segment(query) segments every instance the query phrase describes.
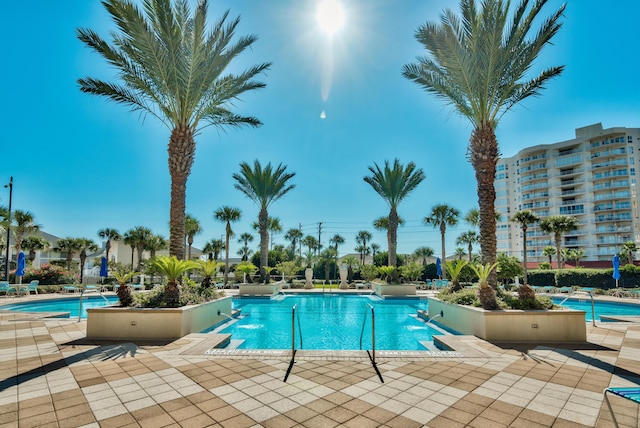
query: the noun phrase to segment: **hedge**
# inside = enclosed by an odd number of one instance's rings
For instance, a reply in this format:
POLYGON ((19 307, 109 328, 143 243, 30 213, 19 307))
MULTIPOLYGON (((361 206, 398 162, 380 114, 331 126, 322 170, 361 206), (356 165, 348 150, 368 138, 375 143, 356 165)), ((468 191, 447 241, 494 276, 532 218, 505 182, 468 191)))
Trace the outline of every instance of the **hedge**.
MULTIPOLYGON (((575 269, 549 270, 536 270, 528 272, 528 285, 535 286, 578 287, 590 287, 602 289, 612 289, 616 287, 616 282, 613 276, 613 269, 592 269, 579 268, 575 269)), ((620 269, 621 277, 619 284, 620 287, 629 288, 636 288, 640 287, 640 268, 632 265, 627 265, 620 269)))

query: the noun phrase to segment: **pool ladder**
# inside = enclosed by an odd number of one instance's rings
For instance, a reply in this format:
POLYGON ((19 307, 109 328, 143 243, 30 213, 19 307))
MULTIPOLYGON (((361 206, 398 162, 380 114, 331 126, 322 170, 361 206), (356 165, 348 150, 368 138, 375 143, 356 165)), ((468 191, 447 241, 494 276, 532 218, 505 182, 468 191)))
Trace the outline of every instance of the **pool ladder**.
POLYGON ((595 320, 595 307, 593 295, 592 295, 591 291, 578 290, 570 292, 567 297, 561 301, 558 305, 561 306, 573 295, 578 293, 587 294, 589 295, 591 300, 592 314, 592 324, 595 328, 596 325, 595 320))
MULTIPOLYGON (((83 301, 84 289, 82 289, 80 294, 79 301, 78 321, 81 321, 81 317, 83 306, 83 301)), ((98 291, 98 292, 100 296, 104 299, 108 306, 112 303, 103 295, 101 290, 98 291)))
MULTIPOLYGON (((374 369, 376 372, 382 384, 384 382, 382 375, 377 366, 375 358, 375 312, 374 307, 370 304, 366 304, 370 307, 372 321, 371 322, 372 346, 371 352, 367 349, 367 353, 374 369)), ((363 321, 360 338, 360 350, 362 350, 362 344, 365 327, 368 311, 365 311, 365 315, 363 321)))
POLYGON ((303 345, 302 338, 302 334, 301 330, 299 312, 296 312, 297 304, 292 307, 292 316, 291 327, 292 331, 291 338, 291 359, 287 371, 285 375, 284 382, 286 382, 292 369, 295 362, 295 357, 296 351, 295 342, 296 330, 295 328, 297 319, 299 338, 300 342, 300 348, 302 349, 303 345))

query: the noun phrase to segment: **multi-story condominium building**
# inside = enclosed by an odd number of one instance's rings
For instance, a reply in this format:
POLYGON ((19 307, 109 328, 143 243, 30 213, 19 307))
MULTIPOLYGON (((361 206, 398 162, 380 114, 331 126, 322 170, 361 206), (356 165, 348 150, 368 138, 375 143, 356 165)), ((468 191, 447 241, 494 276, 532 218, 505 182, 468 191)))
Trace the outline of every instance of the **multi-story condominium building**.
MULTIPOLYGON (((585 261, 611 261, 612 257, 620 251, 622 243, 633 240, 640 248, 640 214, 635 159, 640 152, 640 128, 629 128, 619 127, 603 129, 601 123, 576 129, 574 139, 557 143, 541 145, 525 148, 513 157, 499 159, 496 171, 495 185, 496 193, 495 210, 503 215, 497 226, 498 251, 523 259, 522 231, 519 225, 510 221, 512 215, 521 210, 529 209, 542 218, 555 215, 572 215, 578 219, 579 228, 563 235, 563 248, 585 250, 585 261)), ((527 229, 527 259, 531 262, 543 262, 549 259, 541 254, 546 246, 555 246, 554 237, 543 232, 537 224, 527 229)))

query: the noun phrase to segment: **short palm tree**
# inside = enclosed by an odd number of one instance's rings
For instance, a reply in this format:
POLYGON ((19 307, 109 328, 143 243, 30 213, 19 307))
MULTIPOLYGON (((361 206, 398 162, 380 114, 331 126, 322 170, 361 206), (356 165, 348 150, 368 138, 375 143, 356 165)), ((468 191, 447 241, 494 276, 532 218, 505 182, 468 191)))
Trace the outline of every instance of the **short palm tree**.
POLYGON ((478 243, 479 241, 479 236, 476 231, 471 230, 461 233, 456 240, 456 245, 468 245, 468 258, 469 264, 472 260, 472 256, 473 244, 478 243))
POLYGON ((202 228, 199 221, 196 218, 189 214, 185 214, 185 223, 184 227, 185 231, 185 237, 187 245, 187 254, 186 259, 191 261, 191 250, 195 235, 202 233, 202 228))
MULTIPOLYGON (((389 209, 387 234, 388 248, 388 266, 397 266, 397 229, 399 224, 398 205, 424 180, 425 176, 423 170, 416 167, 415 162, 410 162, 404 167, 396 157, 392 166, 389 161, 384 161, 384 167, 382 168, 377 164, 367 167, 372 175, 364 177, 364 181, 370 185, 387 204, 389 209)), ((398 271, 394 269, 393 280, 397 280, 398 271)))
POLYGON ((165 237, 161 235, 153 235, 146 241, 146 248, 150 253, 150 258, 153 259, 156 257, 156 252, 167 248, 167 241, 165 237))
POLYGON ((548 257, 549 261, 549 264, 552 268, 552 256, 556 254, 557 252, 556 248, 555 248, 552 246, 547 246, 543 249, 542 254, 542 255, 548 257))
POLYGON ((248 247, 249 242, 252 242, 254 238, 252 234, 246 232, 241 234, 237 242, 242 244, 243 245, 242 250, 242 261, 247 261, 251 251, 248 247))
MULTIPOLYGON (((500 153, 495 130, 502 115, 526 98, 539 95, 549 81, 562 73, 564 67, 558 66, 546 69, 536 76, 529 77, 533 64, 561 27, 560 20, 565 8, 564 4, 546 19, 539 19, 542 7, 548 2, 523 0, 511 9, 511 1, 497 0, 460 0, 460 17, 449 8, 442 13, 439 23, 427 22, 419 27, 415 35, 417 40, 426 50, 429 56, 419 56, 416 63, 403 66, 403 76, 418 84, 425 90, 444 100, 472 123, 473 129, 467 153, 476 175, 479 207, 480 244, 483 262, 491 264, 497 260, 496 220, 494 211, 496 195, 494 184, 496 166, 500 153), (540 28, 534 28, 540 22, 540 28)), ((492 270, 489 282, 493 288, 497 283, 497 275, 492 270)))
POLYGON ((134 271, 128 272, 121 270, 116 270, 111 272, 111 276, 115 279, 119 286, 116 293, 117 293, 121 306, 126 307, 133 305, 133 299, 131 293, 131 289, 128 284, 131 279, 139 273, 134 271))
POLYGON ((479 288, 478 293, 479 299, 484 309, 490 310, 497 309, 497 302, 494 288, 489 283, 489 278, 493 271, 497 268, 498 264, 497 262, 491 264, 487 263, 483 265, 481 264, 469 264, 469 265, 479 279, 479 288))
MULTIPOLYGON (((455 208, 445 204, 438 204, 433 207, 429 216, 424 218, 424 224, 431 225, 435 228, 439 228, 441 236, 442 263, 445 263, 446 259, 445 239, 447 226, 454 226, 457 224, 459 215, 460 215, 459 211, 455 208)), ((443 277, 446 278, 446 268, 443 272, 443 277)))
POLYGON ((398 275, 396 266, 385 265, 387 266, 381 266, 377 267, 378 272, 382 275, 387 283, 389 283, 394 280, 393 278, 398 275))
POLYGON ((213 239, 208 241, 203 248, 203 252, 208 253, 210 258, 215 259, 213 260, 218 260, 219 254, 225 247, 224 241, 220 239, 213 239))
POLYGON ((35 236, 28 236, 23 240, 22 244, 22 248, 28 251, 28 258, 32 264, 35 259, 36 255, 36 251, 40 250, 44 250, 49 248, 49 242, 41 237, 35 236))
POLYGON ((627 264, 633 264, 634 254, 638 249, 638 247, 634 241, 627 241, 622 244, 621 254, 626 256, 627 260, 627 264))
POLYGON ((361 261, 361 265, 365 265, 365 258, 369 253, 369 249, 367 246, 367 242, 370 242, 372 238, 372 235, 369 231, 362 230, 357 233, 356 237, 356 241, 360 246, 361 261))
POLYGON ((36 224, 34 215, 30 211, 15 210, 12 215, 14 224, 12 228, 14 236, 16 252, 18 253, 21 251, 23 238, 40 230, 40 225, 36 224))
POLYGON ((454 252, 454 253, 458 260, 462 260, 467 254, 467 253, 463 247, 457 247, 454 252))
POLYGON ((342 259, 341 263, 347 267, 347 280, 349 283, 352 281, 354 273, 354 268, 358 269, 359 263, 358 265, 358 260, 353 256, 347 256, 342 259))
POLYGON ((212 280, 216 275, 219 268, 225 264, 214 260, 195 260, 198 265, 198 270, 203 274, 203 279, 201 283, 201 287, 206 288, 210 288, 213 282, 212 280))
POLYGON ((319 246, 318 240, 313 236, 311 235, 307 235, 302 239, 301 244, 305 246, 309 249, 307 253, 309 257, 307 257, 308 261, 308 263, 307 267, 311 267, 311 262, 312 258, 319 246))
POLYGON ((122 239, 122 237, 117 229, 109 228, 103 228, 98 231, 97 234, 101 239, 105 240, 105 256, 108 263, 109 261, 109 255, 111 247, 111 241, 117 241, 122 239))
POLYGON ((243 161, 240 165, 240 173, 234 173, 233 177, 236 182, 235 188, 243 193, 260 207, 258 219, 260 238, 260 270, 261 280, 266 283, 268 282, 268 273, 265 267, 268 263, 268 209, 271 204, 281 198, 296 186, 288 183, 295 175, 295 173, 286 172, 286 167, 281 164, 273 168, 270 162, 263 168, 259 161, 255 159, 253 168, 247 163, 243 161))
POLYGON ((558 269, 561 269, 561 255, 562 237, 563 233, 576 229, 578 225, 578 221, 576 217, 564 215, 545 217, 540 223, 540 227, 543 232, 553 234, 555 240, 558 269))
MULTIPOLYGON (((533 211, 529 210, 522 210, 517 212, 512 216, 511 221, 519 224, 521 228, 522 232, 523 240, 523 253, 524 275, 524 289, 530 289, 531 294, 535 291, 529 287, 528 282, 527 253, 527 231, 529 225, 537 223, 540 219, 533 211)), ((528 297, 532 297, 535 298, 535 294, 528 297)))
POLYGON ((291 244, 291 250, 294 257, 295 257, 296 253, 297 244, 299 243, 303 236, 303 232, 298 228, 293 228, 291 229, 290 229, 285 233, 284 238, 290 242, 291 244))
POLYGON ((230 239, 233 235, 233 232, 231 228, 231 222, 236 222, 240 220, 242 214, 240 209, 227 206, 224 206, 215 211, 214 218, 217 220, 225 223, 225 262, 224 283, 228 284, 229 266, 229 246, 230 239))
POLYGON ((466 260, 461 259, 459 260, 449 261, 445 262, 445 269, 449 278, 451 282, 449 286, 452 293, 461 290, 462 287, 459 281, 461 273, 463 268, 469 264, 466 260))
POLYGON ((238 115, 229 109, 242 94, 266 86, 252 78, 269 68, 269 63, 255 65, 236 75, 229 72, 231 62, 256 41, 254 36, 241 37, 237 42, 231 42, 240 18, 227 22, 228 12, 207 32, 207 0, 198 0, 193 15, 186 0, 166 0, 144 1, 144 9, 129 0, 106 0, 102 2, 116 24, 117 32, 112 33, 112 42, 108 43, 90 29, 77 29, 78 39, 102 56, 119 71, 122 83, 113 83, 91 78, 78 79, 82 92, 102 96, 155 117, 171 131, 168 148, 168 164, 171 178, 170 227, 170 254, 183 259, 184 255, 186 185, 194 160, 196 146, 195 137, 204 127, 212 125, 219 128, 247 125, 256 127, 261 124, 256 118, 238 115))
POLYGON ((71 263, 73 259, 74 254, 80 250, 81 244, 77 238, 66 237, 58 240, 54 248, 54 251, 66 253, 66 266, 67 270, 71 270, 71 263))
POLYGON ((167 281, 165 288, 165 303, 167 307, 178 307, 180 300, 180 291, 179 282, 181 277, 188 271, 198 269, 199 266, 197 262, 190 260, 180 260, 173 256, 167 257, 166 256, 156 258, 152 265, 166 277, 167 281))
POLYGON ((247 282, 251 283, 252 282, 251 277, 251 275, 255 274, 258 270, 258 269, 253 263, 246 261, 239 263, 236 267, 236 271, 239 272, 243 273, 244 279, 243 277, 243 282, 247 282))
POLYGON ((420 247, 415 250, 413 254, 418 258, 422 259, 422 265, 425 266, 426 264, 426 259, 433 256, 435 252, 434 252, 433 248, 427 247, 420 247))
POLYGON ((137 270, 140 271, 142 266, 143 257, 143 253, 147 246, 149 240, 153 239, 153 235, 152 230, 144 226, 137 226, 125 233, 125 240, 132 248, 132 270, 133 268, 133 248, 135 248, 137 255, 137 270))

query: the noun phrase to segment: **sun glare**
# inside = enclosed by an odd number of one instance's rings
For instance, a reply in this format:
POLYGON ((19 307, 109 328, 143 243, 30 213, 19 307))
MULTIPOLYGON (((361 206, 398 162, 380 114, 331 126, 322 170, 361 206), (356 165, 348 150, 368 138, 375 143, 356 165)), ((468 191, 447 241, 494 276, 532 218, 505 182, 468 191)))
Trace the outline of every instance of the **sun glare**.
POLYGON ((317 17, 318 23, 322 30, 331 36, 340 29, 344 22, 344 12, 342 6, 335 0, 322 0, 319 4, 317 10, 317 17))

